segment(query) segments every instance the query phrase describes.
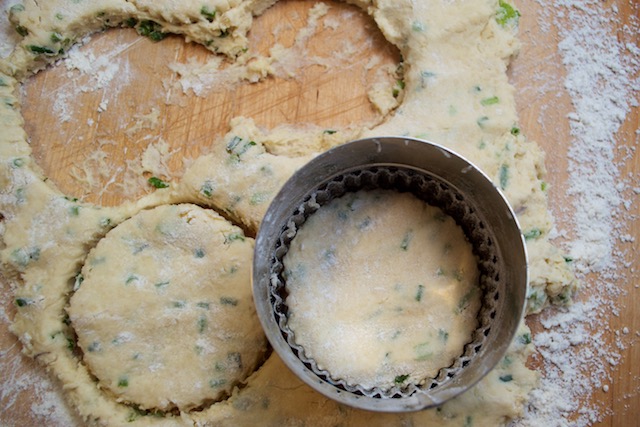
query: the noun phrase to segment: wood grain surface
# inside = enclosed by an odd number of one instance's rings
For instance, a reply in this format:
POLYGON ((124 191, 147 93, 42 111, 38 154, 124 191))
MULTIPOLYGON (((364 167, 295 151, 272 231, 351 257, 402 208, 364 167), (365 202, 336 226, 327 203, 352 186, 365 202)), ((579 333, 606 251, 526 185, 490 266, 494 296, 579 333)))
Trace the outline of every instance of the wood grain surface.
MULTIPOLYGON (((379 55, 381 65, 395 66, 400 58, 398 51, 386 42, 372 20, 353 6, 331 1, 330 17, 345 11, 352 13, 350 24, 328 29, 320 27, 309 43, 311 51, 330 58, 335 47, 345 39, 364 46, 364 40, 371 39, 371 44, 353 54, 348 72, 336 61, 328 70, 315 66, 304 67, 295 79, 271 78, 256 84, 244 84, 211 93, 204 97, 184 94, 175 87, 177 77, 166 65, 172 62, 205 62, 211 54, 199 45, 185 43, 180 37, 169 37, 157 44, 141 37, 132 30, 112 30, 94 37, 84 49, 128 64, 121 76, 114 78, 104 90, 86 90, 60 104, 66 89, 69 94, 69 71, 62 66, 53 67, 29 79, 24 86, 23 113, 34 154, 45 175, 66 194, 104 205, 116 205, 126 198, 134 198, 151 189, 142 189, 125 196, 116 192, 89 193, 86 185, 71 177, 70 172, 98 148, 108 155, 107 163, 113 166, 115 182, 109 176, 100 177, 102 187, 121 185, 127 163, 138 159, 148 144, 166 141, 174 152, 168 164, 169 173, 178 177, 184 167, 183 160, 197 157, 214 139, 227 131, 229 119, 235 116, 252 117, 260 127, 271 128, 283 123, 316 125, 330 129, 342 129, 352 124, 375 123, 383 118, 369 103, 366 93, 376 77, 368 66, 372 54, 379 55), (159 113, 157 123, 149 124, 142 119, 155 110, 159 113), (72 119, 60 123, 60 113, 64 110, 72 119), (100 103, 107 108, 100 112, 100 103)), ((537 141, 546 150, 550 201, 559 228, 572 233, 572 199, 568 194, 568 149, 572 140, 567 114, 574 109, 563 85, 564 69, 557 49, 558 29, 553 22, 540 25, 545 16, 543 2, 520 1, 520 37, 523 44, 521 54, 512 64, 510 75, 516 88, 521 127, 529 138, 537 141)), ((596 390, 592 398, 608 415, 597 426, 640 426, 640 347, 637 333, 640 329, 640 292, 636 273, 629 270, 625 279, 618 280, 617 286, 625 290, 603 323, 593 327, 604 331, 612 346, 625 326, 631 333, 626 345, 616 349, 622 356, 617 366, 611 366, 611 379, 607 381, 608 391, 596 390)), ((298 30, 305 26, 309 8, 316 2, 283 0, 256 19, 250 35, 253 48, 265 54, 276 41, 286 46, 292 45, 298 30)), ((631 266, 637 265, 639 228, 633 217, 640 214, 635 203, 628 213, 627 224, 636 240, 621 245, 631 266)), ((628 116, 617 139, 629 145, 635 145, 640 113, 636 107, 628 116)), ((29 401, 21 393, 21 400, 12 406, 10 416, 21 425, 33 425, 29 401)), ((0 338, 3 357, 18 357, 19 347, 3 321, 0 338)), ((615 35, 638 10, 632 2, 617 1, 620 19, 615 35)), ((621 174, 637 174, 640 169, 640 153, 632 150, 621 174)), ((580 298, 598 290, 599 276, 586 277, 587 285, 580 298)), ((97 84, 87 76, 75 76, 75 85, 97 84)), ((36 364, 25 359, 23 370, 43 371, 36 364)), ((531 318, 530 323, 534 331, 540 329, 537 318, 531 318)), ((587 351, 591 343, 587 342, 575 352, 587 351)), ((6 314, 13 317, 13 307, 7 303, 6 314)))

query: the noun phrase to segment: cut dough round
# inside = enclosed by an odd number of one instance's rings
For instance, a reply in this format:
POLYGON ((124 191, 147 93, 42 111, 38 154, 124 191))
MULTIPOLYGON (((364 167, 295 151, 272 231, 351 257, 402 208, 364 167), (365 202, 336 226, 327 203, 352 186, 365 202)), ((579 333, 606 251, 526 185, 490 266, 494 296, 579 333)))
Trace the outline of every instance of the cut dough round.
POLYGON ((288 324, 295 335, 295 341, 305 349, 306 354, 317 362, 319 368, 329 371, 334 377, 365 388, 386 388, 435 377, 440 369, 451 365, 455 358, 460 356, 478 324, 477 319, 481 293, 478 283, 479 274, 471 246, 460 227, 440 209, 429 205, 410 194, 386 190, 352 192, 329 203, 310 216, 297 233, 284 260, 289 315, 288 324))
POLYGON ((120 401, 134 404, 143 409, 166 410, 177 408, 184 411, 225 398, 235 386, 246 379, 262 361, 266 350, 266 341, 254 310, 250 282, 250 263, 252 258, 253 240, 244 236, 242 231, 217 214, 194 205, 164 205, 140 213, 116 227, 103 238, 88 257, 77 282, 80 286, 70 300, 69 315, 84 354, 84 361, 98 380, 101 387, 108 390, 120 401))

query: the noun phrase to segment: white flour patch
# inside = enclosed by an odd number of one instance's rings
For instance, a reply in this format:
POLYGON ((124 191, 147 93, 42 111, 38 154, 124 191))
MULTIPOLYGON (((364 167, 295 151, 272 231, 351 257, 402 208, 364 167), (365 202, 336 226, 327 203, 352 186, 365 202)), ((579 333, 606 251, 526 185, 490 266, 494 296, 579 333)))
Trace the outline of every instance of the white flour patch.
MULTIPOLYGON (((87 44, 91 38, 86 36, 81 45, 75 45, 69 50, 67 57, 57 62, 56 66, 64 66, 67 70, 68 82, 57 90, 54 105, 54 112, 61 123, 67 122, 73 119, 74 111, 76 107, 76 99, 80 93, 99 91, 109 87, 116 91, 122 85, 112 85, 111 82, 117 77, 128 79, 128 62, 115 58, 119 51, 106 55, 96 55, 90 50, 82 49, 82 45, 87 44)), ((98 112, 104 112, 107 108, 109 101, 104 95, 97 108, 98 112)), ((110 95, 117 95, 117 92, 110 95)))
MULTIPOLYGON (((568 169, 569 174, 568 193, 572 201, 570 220, 574 238, 565 245, 584 284, 584 289, 575 304, 566 310, 550 309, 539 317, 544 330, 534 337, 544 374, 539 388, 532 393, 525 417, 516 424, 526 426, 591 426, 608 414, 601 408, 583 403, 597 390, 608 391, 613 369, 622 361, 620 351, 634 343, 627 334, 617 334, 614 344, 610 345, 607 336, 612 334, 608 319, 619 314, 621 308, 615 306, 616 299, 630 290, 616 287, 616 283, 629 283, 636 273, 625 259, 630 256, 622 248, 634 239, 627 230, 632 220, 624 213, 637 203, 637 178, 621 175, 624 164, 633 154, 640 130, 635 131, 636 141, 622 141, 618 134, 629 112, 638 106, 640 62, 638 46, 626 40, 638 33, 640 26, 637 17, 618 36, 611 30, 619 19, 616 8, 594 0, 556 0, 553 8, 543 4, 544 16, 539 21, 552 22, 559 31, 558 49, 566 72, 564 87, 570 96, 573 109, 568 115, 571 135, 568 169)), ((637 401, 640 385, 634 395, 625 398, 637 401)))

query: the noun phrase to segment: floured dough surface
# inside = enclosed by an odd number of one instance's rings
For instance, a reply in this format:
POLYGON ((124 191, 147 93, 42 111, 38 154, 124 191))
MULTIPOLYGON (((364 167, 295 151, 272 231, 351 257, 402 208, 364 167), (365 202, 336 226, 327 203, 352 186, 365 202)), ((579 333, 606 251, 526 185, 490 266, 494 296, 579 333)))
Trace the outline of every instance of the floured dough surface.
POLYGON ((169 205, 143 211, 114 228, 91 252, 76 283, 80 286, 70 299, 69 316, 84 354, 83 359, 100 384, 118 400, 132 403, 144 409, 167 410, 176 408, 186 410, 223 398, 236 386, 247 378, 261 362, 266 349, 266 342, 255 313, 251 292, 250 263, 254 240, 244 236, 242 230, 210 210, 185 204, 175 206, 169 205))
POLYGON ((306 220, 296 235, 284 260, 288 314, 288 325, 294 333, 296 342, 305 349, 306 356, 315 360, 319 368, 329 371, 333 378, 366 388, 380 387, 385 389, 410 383, 419 384, 428 378, 435 377, 440 369, 451 365, 463 350, 477 324, 476 318, 480 305, 479 275, 472 249, 459 226, 438 208, 429 205, 410 194, 386 190, 351 192, 323 206, 306 220))

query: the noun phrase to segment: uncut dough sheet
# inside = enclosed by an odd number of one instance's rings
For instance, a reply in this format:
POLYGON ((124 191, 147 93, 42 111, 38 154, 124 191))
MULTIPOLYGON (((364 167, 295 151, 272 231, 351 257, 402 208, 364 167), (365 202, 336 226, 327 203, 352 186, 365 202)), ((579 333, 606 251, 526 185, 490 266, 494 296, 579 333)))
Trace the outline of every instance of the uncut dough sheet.
MULTIPOLYGON (((269 203, 285 180, 310 157, 327 148, 326 139, 312 133, 292 144, 281 132, 260 130, 248 119, 233 119, 228 134, 207 155, 195 160, 180 180, 145 197, 112 208, 85 204, 61 193, 45 178, 34 160, 23 127, 18 94, 20 84, 31 74, 45 68, 85 35, 112 26, 133 26, 150 37, 162 31, 180 34, 244 65, 250 57, 246 35, 254 18, 274 1, 211 1, 205 10, 201 2, 108 0, 103 2, 61 1, 31 1, 12 7, 10 22, 24 38, 9 57, 0 61, 0 207, 4 220, 2 259, 6 276, 15 288, 16 314, 12 330, 21 340, 25 353, 38 359, 63 385, 68 402, 88 424, 105 425, 385 425, 492 426, 504 424, 521 414, 529 392, 536 384, 537 374, 524 367, 527 356, 533 351, 528 330, 523 325, 502 363, 472 390, 437 409, 402 415, 373 414, 342 406, 319 395, 295 378, 274 353, 227 398, 195 410, 163 412, 141 410, 138 405, 119 400, 99 386, 77 351, 73 326, 65 312, 88 253, 110 230, 145 209, 161 205, 191 203, 219 211, 236 224, 255 232, 269 203)), ((381 111, 389 111, 380 126, 359 129, 358 136, 407 135, 428 139, 451 148, 477 164, 502 188, 517 213, 528 244, 530 263, 529 312, 538 311, 548 303, 566 303, 577 286, 561 254, 550 244, 547 237, 552 225, 545 194, 543 156, 539 148, 519 131, 513 95, 506 73, 507 65, 517 50, 517 15, 510 6, 491 0, 456 1, 353 1, 374 18, 387 40, 398 47, 403 57, 403 88, 390 112, 389 96, 371 96, 381 111)), ((330 140, 334 144, 345 142, 338 137, 330 140)), ((321 16, 322 5, 313 9, 321 16)))

